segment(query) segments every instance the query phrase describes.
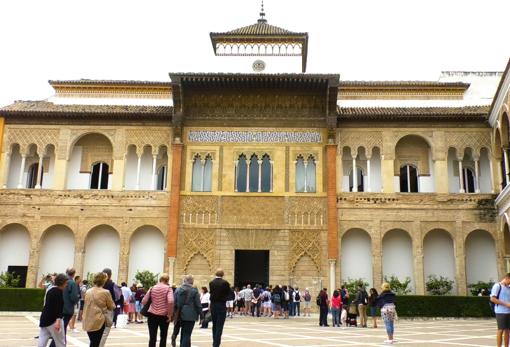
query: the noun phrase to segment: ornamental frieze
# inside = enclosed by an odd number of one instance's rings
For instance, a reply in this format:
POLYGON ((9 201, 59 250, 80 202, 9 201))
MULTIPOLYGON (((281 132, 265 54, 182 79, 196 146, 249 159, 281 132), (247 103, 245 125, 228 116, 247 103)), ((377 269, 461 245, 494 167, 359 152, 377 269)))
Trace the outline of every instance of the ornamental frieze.
POLYGON ((188 133, 188 142, 227 143, 322 143, 322 134, 318 131, 295 132, 291 131, 226 131, 204 130, 193 130, 188 133))

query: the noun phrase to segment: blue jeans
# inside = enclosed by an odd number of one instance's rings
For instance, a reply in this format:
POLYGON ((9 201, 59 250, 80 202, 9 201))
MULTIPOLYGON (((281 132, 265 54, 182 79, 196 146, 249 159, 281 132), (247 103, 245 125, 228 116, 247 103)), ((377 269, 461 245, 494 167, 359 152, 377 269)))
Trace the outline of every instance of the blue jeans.
POLYGON ((340 309, 336 308, 333 308, 331 309, 332 315, 333 328, 335 326, 339 326, 341 324, 340 321, 340 309))
POLYGON ((297 312, 297 316, 300 316, 300 302, 295 302, 295 315, 297 312))
POLYGON ((393 335, 394 331, 394 321, 392 320, 384 320, 384 322, 387 334, 392 335, 393 335))
POLYGON ((212 325, 213 343, 213 347, 219 347, 221 343, 221 338, 226 317, 226 302, 215 302, 211 304, 211 311, 212 325))
POLYGON ((180 320, 181 331, 180 346, 183 347, 191 347, 191 336, 195 322, 196 321, 184 321, 180 320))

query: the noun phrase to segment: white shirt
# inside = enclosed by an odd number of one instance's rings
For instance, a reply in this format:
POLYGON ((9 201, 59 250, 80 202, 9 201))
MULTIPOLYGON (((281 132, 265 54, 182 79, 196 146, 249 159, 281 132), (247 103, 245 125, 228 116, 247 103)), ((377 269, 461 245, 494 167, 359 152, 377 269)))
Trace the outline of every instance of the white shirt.
POLYGON ((121 286, 121 290, 124 298, 124 302, 125 304, 129 302, 129 299, 131 295, 131 290, 127 286, 123 286, 122 288, 121 286))
MULTIPOLYGON (((210 304, 210 293, 208 292, 206 293, 201 295, 200 301, 201 299, 201 304, 210 304)), ((203 311, 207 311, 208 309, 208 307, 203 307, 202 309, 203 311)))

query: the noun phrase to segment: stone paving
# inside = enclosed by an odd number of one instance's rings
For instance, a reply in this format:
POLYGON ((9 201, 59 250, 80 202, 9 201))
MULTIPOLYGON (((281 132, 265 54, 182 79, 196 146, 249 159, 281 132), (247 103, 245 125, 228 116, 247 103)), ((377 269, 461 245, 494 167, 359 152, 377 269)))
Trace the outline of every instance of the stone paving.
MULTIPOLYGON (((226 347, 277 346, 281 347, 294 346, 320 347, 331 346, 381 346, 386 337, 382 322, 378 329, 368 328, 364 329, 351 327, 345 328, 319 327, 317 323, 318 318, 298 318, 287 320, 277 320, 265 318, 236 318, 227 320, 223 336, 222 345, 226 347)), ((395 336, 397 345, 414 346, 465 346, 482 347, 495 345, 495 320, 469 320, 455 319, 453 320, 402 320, 396 323, 395 336)), ((38 334, 38 316, 28 314, 16 316, 0 316, 0 346, 5 347, 35 346, 38 342, 35 338, 38 334)), ((147 324, 131 324, 125 329, 113 329, 108 339, 107 346, 147 346, 148 340, 147 324)), ((207 330, 195 327, 192 337, 192 346, 200 347, 211 346, 211 327, 207 330)), ((68 339, 68 346, 86 347, 89 341, 85 332, 70 333, 68 339)), ((81 323, 76 326, 81 330, 81 323)))

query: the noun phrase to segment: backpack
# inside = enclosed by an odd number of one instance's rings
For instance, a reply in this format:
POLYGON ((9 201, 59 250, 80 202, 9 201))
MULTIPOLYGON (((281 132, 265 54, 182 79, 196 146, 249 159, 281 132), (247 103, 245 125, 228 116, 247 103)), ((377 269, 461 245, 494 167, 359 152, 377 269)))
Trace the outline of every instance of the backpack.
POLYGON ((274 304, 280 304, 281 302, 281 298, 280 294, 276 293, 272 295, 272 300, 274 304))
POLYGON ((317 306, 321 306, 322 304, 322 299, 320 294, 319 294, 316 299, 316 302, 317 306))
POLYGON ((114 295, 115 295, 114 301, 116 302, 120 301, 121 297, 123 297, 122 291, 120 287, 115 284, 113 286, 114 295))
POLYGON ((298 302, 299 302, 301 298, 299 293, 297 290, 295 293, 295 301, 298 302))
POLYGON ((270 296, 269 292, 265 292, 263 297, 263 301, 266 302, 268 302, 270 297, 270 296))
MULTIPOLYGON (((491 296, 489 296, 489 303, 491 310, 491 311, 495 313, 495 310, 496 304, 491 301, 490 300, 491 296)), ((499 290, 497 292, 496 298, 499 300, 500 293, 502 288, 500 283, 498 283, 499 285, 499 290)))
POLYGON ((284 294, 285 301, 289 301, 290 300, 289 293, 288 291, 285 291, 284 294))
POLYGON ((366 305, 368 304, 368 295, 366 291, 364 290, 362 290, 361 295, 361 304, 366 305))
POLYGON ((304 300, 308 302, 311 301, 311 295, 309 293, 305 293, 304 296, 304 300))

